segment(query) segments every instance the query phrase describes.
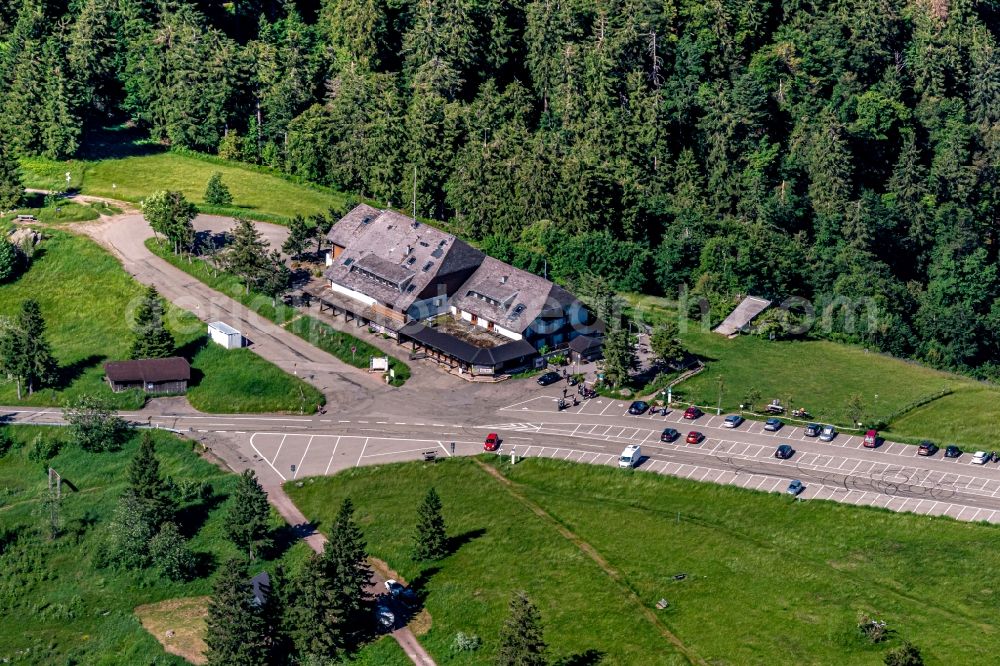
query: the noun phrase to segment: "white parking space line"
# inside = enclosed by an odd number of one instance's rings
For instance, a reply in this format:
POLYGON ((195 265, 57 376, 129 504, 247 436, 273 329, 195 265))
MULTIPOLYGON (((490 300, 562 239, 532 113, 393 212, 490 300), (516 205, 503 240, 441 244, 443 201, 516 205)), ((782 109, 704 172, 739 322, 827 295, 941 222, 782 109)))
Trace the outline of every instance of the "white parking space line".
POLYGON ((363 457, 368 444, 369 438, 366 437, 363 446, 361 453, 359 456, 355 466, 360 466, 360 463, 363 457))
POLYGON ((304 460, 308 452, 314 438, 314 436, 309 436, 306 447, 303 453, 299 463, 296 467, 292 477, 293 479, 297 478, 297 475, 301 469, 304 460))
POLYGON ((340 436, 337 436, 334 445, 328 464, 324 473, 325 475, 329 473, 330 468, 340 442, 341 438, 340 436))
POLYGON ((288 435, 283 435, 278 448, 272 460, 269 464, 274 467, 281 449, 288 435))
POLYGON ((255 446, 254 439, 257 434, 266 434, 264 433, 254 433, 250 439, 250 445, 261 459, 263 459, 282 480, 283 481, 287 480, 281 472, 269 461, 263 456, 259 449, 255 446))

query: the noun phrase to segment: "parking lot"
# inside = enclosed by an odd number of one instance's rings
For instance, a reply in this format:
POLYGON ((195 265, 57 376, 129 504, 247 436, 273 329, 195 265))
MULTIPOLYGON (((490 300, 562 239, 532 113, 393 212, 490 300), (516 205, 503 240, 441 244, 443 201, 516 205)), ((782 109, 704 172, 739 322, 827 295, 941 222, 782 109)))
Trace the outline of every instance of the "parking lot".
POLYGON ((482 441, 419 439, 383 436, 379 437, 295 434, 258 432, 251 435, 250 445, 257 456, 265 462, 285 481, 308 476, 325 475, 351 467, 423 459, 426 452, 439 457, 452 456, 451 443, 455 443, 455 455, 469 455, 482 452, 482 441))

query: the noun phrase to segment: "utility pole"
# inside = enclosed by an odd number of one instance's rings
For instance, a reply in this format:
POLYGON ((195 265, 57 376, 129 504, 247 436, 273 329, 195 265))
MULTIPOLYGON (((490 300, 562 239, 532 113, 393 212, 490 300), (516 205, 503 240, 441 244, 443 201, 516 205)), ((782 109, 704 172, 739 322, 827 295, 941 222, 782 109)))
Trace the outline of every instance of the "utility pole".
POLYGON ((721 405, 724 386, 724 383, 722 375, 717 376, 718 386, 718 396, 717 411, 717 415, 721 415, 721 405))

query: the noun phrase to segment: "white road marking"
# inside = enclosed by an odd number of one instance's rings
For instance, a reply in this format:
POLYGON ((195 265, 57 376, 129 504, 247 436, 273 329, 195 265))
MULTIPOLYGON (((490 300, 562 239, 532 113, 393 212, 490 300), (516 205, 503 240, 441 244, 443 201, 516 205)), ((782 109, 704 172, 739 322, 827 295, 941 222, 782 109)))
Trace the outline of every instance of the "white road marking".
POLYGON ((360 466, 360 463, 363 457, 369 441, 369 438, 366 437, 363 446, 361 453, 359 456, 355 466, 360 466))
POLYGON ((329 474, 330 468, 340 442, 341 438, 340 436, 337 436, 328 464, 324 473, 325 475, 329 474))
POLYGON ((309 436, 306 447, 303 453, 299 464, 297 465, 292 477, 293 479, 297 478, 297 475, 301 469, 304 460, 315 436, 309 436))

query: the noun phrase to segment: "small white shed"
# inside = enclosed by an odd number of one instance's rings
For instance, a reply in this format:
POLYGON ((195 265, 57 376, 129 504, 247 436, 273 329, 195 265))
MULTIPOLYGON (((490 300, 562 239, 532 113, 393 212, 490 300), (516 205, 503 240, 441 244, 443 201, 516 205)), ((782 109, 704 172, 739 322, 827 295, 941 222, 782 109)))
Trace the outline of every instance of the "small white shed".
POLYGON ((208 331, 212 341, 222 346, 227 349, 233 349, 243 347, 243 336, 239 331, 222 322, 212 322, 208 324, 208 331))

